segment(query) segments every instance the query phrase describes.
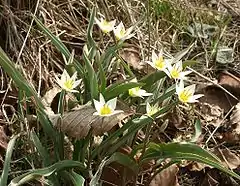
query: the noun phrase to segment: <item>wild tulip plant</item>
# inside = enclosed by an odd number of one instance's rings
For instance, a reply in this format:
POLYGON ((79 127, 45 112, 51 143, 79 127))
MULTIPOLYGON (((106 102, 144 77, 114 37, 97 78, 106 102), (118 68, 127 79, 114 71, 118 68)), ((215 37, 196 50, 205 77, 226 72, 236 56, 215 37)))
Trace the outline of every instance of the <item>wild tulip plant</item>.
MULTIPOLYGON (((124 107, 135 109, 124 121, 121 126, 111 131, 109 127, 101 135, 102 142, 97 145, 93 144, 94 135, 93 130, 89 130, 88 135, 80 139, 72 139, 71 136, 68 137, 73 147, 72 160, 67 160, 65 156, 64 139, 64 130, 59 134, 58 129, 54 128, 48 119, 48 115, 44 112, 44 107, 33 88, 29 86, 28 82, 24 79, 23 75, 16 70, 14 63, 9 60, 5 53, 1 49, 0 56, 0 63, 3 68, 19 87, 20 90, 26 92, 26 96, 33 98, 36 106, 37 116, 44 130, 49 142, 41 143, 46 139, 44 135, 39 135, 33 132, 31 133, 31 137, 38 153, 43 160, 43 168, 31 170, 11 180, 11 185, 20 185, 31 181, 34 179, 43 178, 53 185, 57 186, 62 184, 69 185, 73 184, 79 186, 84 185, 85 180, 91 180, 89 185, 97 185, 101 183, 100 175, 104 166, 108 165, 112 162, 117 162, 129 168, 134 172, 136 177, 141 175, 142 165, 154 160, 158 161, 166 159, 170 160, 169 166, 182 160, 197 161, 214 167, 226 173, 235 178, 240 179, 240 176, 224 167, 216 156, 196 145, 194 143, 186 142, 155 143, 151 142, 151 128, 158 124, 153 121, 157 118, 161 118, 164 115, 169 112, 178 104, 191 104, 198 101, 203 95, 199 94, 195 94, 195 85, 184 86, 184 82, 187 76, 190 72, 184 70, 182 58, 189 50, 192 46, 184 50, 172 58, 168 59, 164 57, 163 49, 159 49, 158 55, 152 50, 152 58, 147 63, 157 70, 156 71, 143 77, 132 77, 134 74, 126 64, 120 63, 125 71, 125 81, 117 81, 111 84, 107 83, 114 72, 111 71, 113 65, 111 61, 114 57, 118 57, 118 53, 124 42, 134 36, 133 27, 125 29, 123 22, 119 22, 117 26, 115 25, 117 21, 109 21, 102 18, 99 20, 96 16, 96 7, 91 11, 87 33, 87 40, 81 60, 75 59, 66 46, 62 43, 60 39, 54 35, 35 17, 34 19, 41 30, 52 42, 55 46, 69 62, 67 62, 60 79, 56 75, 56 81, 63 91, 74 94, 81 104, 91 103, 94 110, 90 116, 83 115, 83 118, 90 117, 89 122, 84 125, 91 126, 91 121, 99 117, 103 122, 99 122, 99 128, 105 129, 107 125, 102 126, 107 118, 113 120, 121 114, 128 112, 124 107), (98 51, 99 47, 92 36, 93 28, 96 25, 105 33, 113 32, 113 34, 119 42, 113 44, 104 51, 98 51), (122 154, 117 150, 124 146, 129 146, 133 151, 129 154, 122 154), (136 142, 136 136, 141 129, 146 135, 142 142, 136 142), (173 90, 163 86, 163 81, 172 82, 177 87, 173 90), (53 146, 54 152, 51 151, 52 157, 47 147, 53 146), (126 106, 119 109, 118 102, 126 106), (141 154, 137 161, 135 158, 137 154, 141 154), (175 81, 168 81, 168 78, 175 81), (134 100, 129 103, 129 99, 134 100), (80 89, 80 82, 82 85, 80 89)), ((3 171, 1 178, 1 185, 5 186, 7 182, 11 156, 16 139, 16 136, 9 144, 3 171)), ((58 111, 64 118, 63 100, 66 94, 61 94, 59 102, 59 107, 58 111)), ((156 175, 161 168, 153 165, 152 170, 153 175, 156 175)), ((111 39, 109 35, 105 35, 106 39, 111 39)), ((195 124, 199 124, 198 120, 195 124)))

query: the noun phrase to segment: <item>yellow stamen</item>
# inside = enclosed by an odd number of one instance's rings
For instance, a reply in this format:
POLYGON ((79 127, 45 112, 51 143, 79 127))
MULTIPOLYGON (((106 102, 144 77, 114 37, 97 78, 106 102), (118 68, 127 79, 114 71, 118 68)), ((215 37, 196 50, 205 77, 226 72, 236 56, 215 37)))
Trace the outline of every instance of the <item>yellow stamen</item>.
POLYGON ((171 70, 173 71, 170 72, 172 78, 177 79, 175 78, 179 78, 180 74, 180 71, 179 73, 178 69, 175 68, 171 70))
POLYGON ((192 93, 186 90, 183 90, 179 95, 180 102, 181 101, 185 103, 188 102, 190 98, 192 95, 192 93))
POLYGON ((155 61, 155 65, 157 69, 161 70, 164 69, 165 65, 163 57, 162 56, 160 57, 155 61))
POLYGON ((111 108, 107 105, 105 104, 100 110, 100 115, 108 115, 112 113, 112 112, 111 108))
POLYGON ((74 81, 70 79, 71 80, 66 80, 68 81, 64 82, 64 86, 68 89, 71 89, 69 90, 73 89, 74 81))
POLYGON ((133 97, 136 96, 137 93, 140 89, 140 87, 134 87, 136 88, 129 89, 129 95, 133 97))

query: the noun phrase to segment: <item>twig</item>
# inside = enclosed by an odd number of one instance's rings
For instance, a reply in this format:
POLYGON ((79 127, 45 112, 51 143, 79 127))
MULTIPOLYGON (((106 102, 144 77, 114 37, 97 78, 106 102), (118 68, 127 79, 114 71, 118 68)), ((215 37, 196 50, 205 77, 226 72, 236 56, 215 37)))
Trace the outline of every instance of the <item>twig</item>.
POLYGON ((233 98, 238 101, 240 100, 226 89, 220 85, 216 83, 210 79, 206 77, 198 72, 189 67, 186 67, 187 69, 193 72, 204 79, 210 82, 216 86, 221 89, 233 98))

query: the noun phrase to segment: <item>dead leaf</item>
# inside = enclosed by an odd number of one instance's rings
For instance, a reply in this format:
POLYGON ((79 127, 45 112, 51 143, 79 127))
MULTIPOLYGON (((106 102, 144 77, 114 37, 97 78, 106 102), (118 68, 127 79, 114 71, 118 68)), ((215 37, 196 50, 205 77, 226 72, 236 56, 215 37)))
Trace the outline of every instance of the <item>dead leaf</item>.
POLYGON ((178 180, 177 178, 177 174, 179 170, 178 166, 174 164, 160 172, 160 173, 156 175, 149 185, 150 186, 179 186, 178 180))
POLYGON ((238 136, 240 133, 240 101, 235 107, 230 117, 230 120, 231 124, 235 125, 234 131, 232 132, 235 132, 238 136))
POLYGON ((234 74, 227 71, 224 71, 220 73, 218 79, 218 83, 223 86, 229 86, 225 88, 232 87, 230 88, 235 89, 237 90, 233 92, 238 92, 238 91, 240 88, 240 78, 237 73, 234 73, 234 74))
POLYGON ((215 105, 204 102, 205 103, 200 103, 200 105, 201 115, 202 113, 204 117, 204 121, 213 125, 214 126, 218 126, 218 123, 222 120, 224 113, 224 109, 222 109, 217 105, 215 105))
POLYGON ((235 169, 239 167, 240 163, 240 158, 235 154, 228 149, 227 148, 225 149, 216 149, 214 150, 214 154, 216 154, 225 166, 231 169, 235 169))
POLYGON ((139 55, 139 51, 133 47, 129 48, 125 48, 120 54, 120 55, 129 65, 133 67, 133 69, 142 71, 144 67, 144 64, 141 63, 141 60, 139 55))
POLYGON ((49 115, 49 119, 52 121, 53 125, 63 132, 67 134, 72 137, 79 139, 86 137, 86 136, 92 127, 92 131, 93 135, 100 135, 108 131, 114 126, 124 119, 126 116, 130 115, 126 113, 122 113, 116 114, 112 116, 107 117, 103 117, 92 115, 96 111, 91 105, 87 104, 82 106, 78 109, 71 112, 69 112, 65 113, 61 118, 60 115, 49 115))
POLYGON ((213 169, 210 170, 206 172, 208 173, 206 173, 202 182, 200 185, 203 186, 217 186, 220 184, 218 183, 220 182, 216 181, 220 179, 217 171, 213 169))
POLYGON ((187 164, 187 168, 191 171, 202 171, 204 168, 209 167, 211 167, 207 165, 202 163, 196 162, 191 162, 188 166, 187 164))
POLYGON ((204 97, 202 97, 200 101, 203 103, 207 103, 214 106, 219 106, 220 109, 223 109, 224 113, 227 113, 232 107, 233 106, 237 104, 237 101, 220 88, 215 86, 216 85, 210 85, 212 86, 207 86, 207 87, 203 89, 204 97))

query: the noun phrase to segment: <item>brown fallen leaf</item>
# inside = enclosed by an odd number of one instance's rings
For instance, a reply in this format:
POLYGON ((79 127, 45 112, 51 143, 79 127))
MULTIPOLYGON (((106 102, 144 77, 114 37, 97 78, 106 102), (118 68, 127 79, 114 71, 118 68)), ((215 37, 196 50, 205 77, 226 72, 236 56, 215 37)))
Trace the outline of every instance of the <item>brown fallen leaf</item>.
POLYGON ((74 111, 65 113, 61 118, 60 115, 49 115, 49 119, 52 121, 53 125, 63 132, 67 134, 71 137, 73 137, 79 139, 86 137, 86 136, 92 127, 92 131, 93 135, 101 135, 105 132, 109 131, 112 127, 116 125, 126 117, 130 114, 126 113, 120 113, 107 117, 102 117, 92 114, 96 111, 91 105, 87 104, 86 104, 75 110, 74 111))
POLYGON ((140 60, 139 52, 136 48, 132 47, 130 48, 125 48, 120 54, 120 55, 129 65, 133 67, 133 69, 141 71, 142 69, 143 71, 144 66, 145 65, 141 63, 141 58, 140 60))
POLYGON ((207 86, 207 87, 203 89, 204 97, 201 98, 201 103, 207 103, 214 106, 219 106, 220 110, 221 108, 226 114, 232 107, 232 106, 236 105, 238 101, 233 98, 220 88, 213 85, 209 86, 207 86))
POLYGON ((212 104, 211 104, 204 102, 205 103, 200 103, 200 107, 201 113, 202 114, 204 118, 204 122, 206 122, 214 126, 218 126, 218 123, 222 120, 224 113, 224 109, 221 109, 220 106, 212 104))
POLYGON ((220 179, 218 173, 215 169, 212 169, 208 171, 207 172, 204 177, 203 181, 201 182, 200 186, 217 186, 219 185, 219 181, 218 180, 220 179))
POLYGON ((217 155, 222 162, 225 166, 231 169, 235 169, 239 167, 240 165, 240 158, 235 154, 228 149, 226 148, 224 149, 214 149, 214 154, 217 155))
POLYGON ((235 72, 222 71, 219 75, 218 80, 218 84, 222 85, 225 88, 237 97, 240 98, 240 74, 239 74, 235 72))
POLYGON ((187 164, 187 168, 191 171, 202 171, 204 168, 209 167, 211 167, 207 165, 202 163, 196 162, 191 162, 188 166, 187 164))
POLYGON ((177 178, 177 174, 179 170, 178 166, 174 164, 160 172, 160 173, 156 175, 149 185, 150 186, 179 186, 178 180, 177 178))
POLYGON ((234 131, 238 136, 240 133, 240 101, 235 107, 230 117, 230 120, 231 124, 235 126, 234 129, 233 133, 234 131))

